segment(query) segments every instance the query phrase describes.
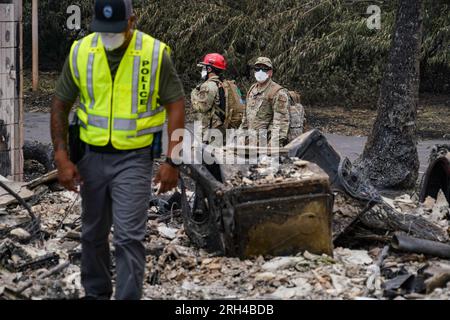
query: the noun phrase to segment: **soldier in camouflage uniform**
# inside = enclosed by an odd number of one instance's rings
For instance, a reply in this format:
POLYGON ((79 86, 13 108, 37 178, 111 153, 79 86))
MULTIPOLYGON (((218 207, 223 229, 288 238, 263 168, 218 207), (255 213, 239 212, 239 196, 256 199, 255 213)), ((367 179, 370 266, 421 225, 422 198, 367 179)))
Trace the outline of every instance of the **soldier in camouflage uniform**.
MULTIPOLYGON (((196 120, 202 122, 203 129, 218 129, 224 132, 225 109, 223 110, 224 103, 221 100, 219 92, 219 86, 221 82, 221 73, 226 70, 226 62, 223 56, 219 54, 207 54, 202 62, 198 65, 202 67, 202 78, 204 82, 196 87, 191 94, 191 98, 192 106, 196 114, 196 120)), ((205 140, 209 140, 206 137, 205 140)))
POLYGON ((254 65, 255 75, 257 83, 252 86, 249 91, 247 97, 247 104, 242 123, 240 128, 251 130, 268 130, 272 137, 276 139, 274 129, 279 129, 279 134, 278 138, 280 148, 288 143, 288 136, 290 123, 289 110, 290 103, 288 91, 272 80, 273 72, 273 65, 270 59, 265 57, 259 57, 254 65))

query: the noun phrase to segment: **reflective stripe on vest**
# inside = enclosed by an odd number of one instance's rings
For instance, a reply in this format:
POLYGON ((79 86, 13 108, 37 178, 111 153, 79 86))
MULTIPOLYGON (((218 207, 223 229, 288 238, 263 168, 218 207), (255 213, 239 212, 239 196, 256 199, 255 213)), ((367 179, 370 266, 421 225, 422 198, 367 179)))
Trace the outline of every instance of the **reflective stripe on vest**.
POLYGON ((77 80, 79 81, 80 77, 78 69, 77 59, 78 55, 79 48, 82 40, 80 40, 75 44, 74 53, 72 56, 72 63, 74 71, 74 75, 77 80))
POLYGON ((81 124, 80 137, 84 142, 96 146, 104 146, 111 142, 114 147, 121 150, 129 150, 149 146, 153 141, 153 133, 161 131, 165 120, 165 109, 158 104, 160 74, 164 50, 170 52, 170 48, 163 43, 139 31, 135 31, 126 52, 123 57, 113 82, 106 54, 99 34, 91 34, 73 44, 69 58, 72 76, 80 91, 80 105, 77 111, 81 124))
MULTIPOLYGON (((94 75, 93 76, 94 68, 94 64, 95 54, 91 52, 90 54, 89 52, 89 57, 87 69, 87 86, 89 95, 91 102, 89 106, 89 110, 93 108, 95 104, 94 87, 93 81, 94 75)), ((95 33, 94 39, 93 37, 91 47, 93 48, 97 47, 99 35, 95 33)))
POLYGON ((149 112, 154 109, 152 106, 153 101, 155 96, 155 87, 157 75, 157 70, 156 65, 158 64, 159 58, 159 52, 161 44, 160 41, 156 40, 152 56, 152 74, 151 78, 152 80, 150 88, 150 98, 148 101, 147 107, 147 111, 145 112, 149 112))
POLYGON ((88 114, 88 125, 91 125, 100 128, 108 129, 109 122, 109 118, 105 117, 97 116, 90 114, 88 114))

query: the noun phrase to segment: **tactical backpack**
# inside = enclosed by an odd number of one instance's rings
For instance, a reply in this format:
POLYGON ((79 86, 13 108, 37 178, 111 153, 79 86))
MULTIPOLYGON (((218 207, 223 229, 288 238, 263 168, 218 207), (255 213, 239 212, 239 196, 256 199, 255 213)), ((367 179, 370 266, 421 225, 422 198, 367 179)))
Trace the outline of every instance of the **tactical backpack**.
POLYGON ((223 81, 215 81, 219 88, 219 92, 222 112, 222 115, 225 110, 225 114, 223 122, 225 129, 237 129, 240 127, 245 109, 245 103, 242 97, 242 94, 240 90, 237 86, 234 80, 225 80, 223 81))
MULTIPOLYGON (((289 126, 288 139, 290 143, 304 132, 305 116, 305 111, 303 106, 301 103, 301 96, 298 92, 294 91, 288 91, 289 100, 289 110, 290 124, 289 126)), ((267 94, 268 99, 271 105, 277 93, 284 88, 278 84, 273 83, 272 87, 267 94)))

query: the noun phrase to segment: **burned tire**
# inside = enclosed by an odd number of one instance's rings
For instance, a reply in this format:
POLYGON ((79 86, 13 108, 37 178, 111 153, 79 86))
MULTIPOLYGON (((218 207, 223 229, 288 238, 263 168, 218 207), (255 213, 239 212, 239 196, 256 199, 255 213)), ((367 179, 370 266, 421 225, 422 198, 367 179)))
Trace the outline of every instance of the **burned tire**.
POLYGON ((49 144, 44 144, 37 142, 25 141, 23 149, 24 157, 25 160, 34 160, 38 162, 44 166, 46 172, 50 172, 55 168, 53 160, 54 154, 53 147, 49 144))
POLYGON ((182 209, 185 232, 196 247, 204 249, 213 252, 219 252, 223 253, 224 249, 222 243, 221 237, 217 227, 217 223, 214 212, 210 208, 208 199, 206 193, 201 185, 197 183, 195 186, 195 197, 191 206, 187 198, 184 186, 182 184, 182 209))

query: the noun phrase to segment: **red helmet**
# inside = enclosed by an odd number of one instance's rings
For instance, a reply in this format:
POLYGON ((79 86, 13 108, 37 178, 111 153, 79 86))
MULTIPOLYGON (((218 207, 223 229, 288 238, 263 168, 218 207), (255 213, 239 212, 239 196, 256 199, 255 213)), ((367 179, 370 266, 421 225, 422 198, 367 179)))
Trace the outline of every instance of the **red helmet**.
POLYGON ((208 54, 204 57, 203 62, 199 63, 199 65, 206 66, 211 66, 220 70, 226 70, 227 68, 227 63, 224 57, 221 55, 217 53, 210 53, 212 54, 208 54))

